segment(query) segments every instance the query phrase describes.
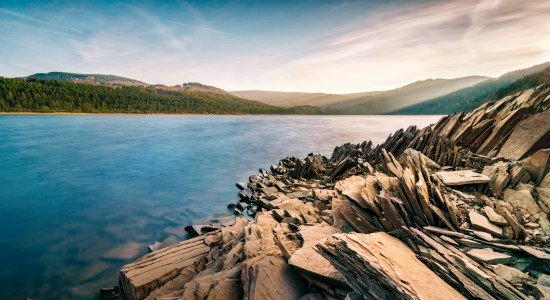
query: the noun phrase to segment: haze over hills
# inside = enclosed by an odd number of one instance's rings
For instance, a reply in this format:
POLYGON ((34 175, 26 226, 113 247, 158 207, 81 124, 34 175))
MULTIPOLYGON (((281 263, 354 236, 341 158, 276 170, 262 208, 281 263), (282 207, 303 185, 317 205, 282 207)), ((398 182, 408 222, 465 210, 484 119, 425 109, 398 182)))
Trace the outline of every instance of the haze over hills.
POLYGON ((478 76, 469 76, 453 79, 429 79, 415 82, 405 86, 373 96, 360 97, 331 105, 332 108, 338 109, 341 113, 348 114, 386 114, 392 111, 425 101, 434 97, 447 94, 454 91, 464 88, 489 79, 488 77, 478 76))
POLYGON ((259 101, 268 104, 277 106, 288 107, 300 105, 322 106, 326 106, 357 98, 376 95, 383 92, 381 91, 375 91, 363 93, 343 94, 312 93, 300 92, 284 92, 272 91, 250 90, 244 91, 231 91, 230 93, 236 96, 248 99, 259 101))
POLYGON ((467 111, 516 87, 531 87, 537 84, 549 83, 550 62, 507 73, 497 78, 471 76, 452 79, 431 79, 418 81, 394 90, 347 94, 303 93, 297 92, 249 91, 228 92, 215 87, 193 82, 170 86, 158 84, 149 84, 138 80, 112 75, 67 73, 63 72, 40 73, 22 78, 0 78, 0 111, 11 112, 105 112, 128 113, 197 113, 230 114, 434 114, 444 114, 467 111))
POLYGON ((469 76, 455 79, 430 79, 416 82, 394 90, 386 91, 376 91, 360 93, 344 94, 333 94, 289 92, 261 91, 257 90, 241 91, 233 91, 232 94, 243 98, 259 101, 267 104, 286 107, 300 105, 307 105, 333 108, 344 114, 383 114, 442 95, 470 86, 488 79, 490 77, 476 76, 469 76))
POLYGON ((537 65, 527 68, 509 72, 497 78, 487 80, 470 87, 466 88, 416 104, 391 112, 393 114, 446 114, 458 112, 468 111, 493 98, 496 98, 500 90, 505 90, 516 82, 527 76, 536 75, 524 80, 534 84, 537 82, 544 83, 548 83, 548 74, 550 71, 550 61, 542 64, 537 65))

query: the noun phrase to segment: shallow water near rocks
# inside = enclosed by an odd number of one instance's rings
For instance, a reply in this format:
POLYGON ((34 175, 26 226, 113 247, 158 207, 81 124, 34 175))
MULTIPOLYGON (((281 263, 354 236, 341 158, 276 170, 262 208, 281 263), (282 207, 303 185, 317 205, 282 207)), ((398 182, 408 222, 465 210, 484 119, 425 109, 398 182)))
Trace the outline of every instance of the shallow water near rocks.
POLYGON ((186 238, 183 226, 229 215, 226 205, 237 200, 235 181, 245 181, 260 168, 267 168, 285 156, 304 156, 312 152, 330 156, 334 147, 343 143, 370 140, 378 144, 396 130, 413 124, 423 127, 436 121, 440 116, 122 116, 100 115, 0 115, 0 261, 0 299, 69 299, 95 298, 100 287, 110 287, 116 284, 117 271, 121 266, 147 252, 147 245, 160 241, 174 242, 186 238))

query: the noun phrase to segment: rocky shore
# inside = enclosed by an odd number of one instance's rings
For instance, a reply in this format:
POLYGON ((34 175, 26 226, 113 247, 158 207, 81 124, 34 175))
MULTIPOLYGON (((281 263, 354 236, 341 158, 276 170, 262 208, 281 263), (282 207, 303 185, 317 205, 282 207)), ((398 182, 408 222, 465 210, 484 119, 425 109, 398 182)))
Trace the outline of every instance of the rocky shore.
POLYGON ((550 174, 550 87, 546 85, 529 89, 483 105, 470 113, 450 115, 425 128, 411 127, 395 132, 380 146, 367 142, 337 146, 330 158, 311 154, 305 158, 289 157, 249 178, 248 183, 238 183, 240 202, 233 206, 237 216, 233 224, 223 226, 209 225, 188 227, 196 237, 173 246, 154 251, 121 269, 118 290, 121 299, 504 299, 550 299, 550 174))

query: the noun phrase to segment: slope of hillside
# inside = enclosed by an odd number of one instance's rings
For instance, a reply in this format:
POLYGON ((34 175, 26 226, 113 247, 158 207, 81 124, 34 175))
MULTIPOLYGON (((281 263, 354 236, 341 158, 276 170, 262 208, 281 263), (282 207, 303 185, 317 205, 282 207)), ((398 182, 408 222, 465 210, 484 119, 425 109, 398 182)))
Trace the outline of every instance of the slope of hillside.
POLYGON ((129 86, 146 86, 149 84, 136 80, 132 79, 114 75, 92 74, 66 73, 68 72, 50 72, 48 73, 39 73, 28 76, 28 78, 43 79, 48 79, 65 81, 77 83, 95 84, 106 85, 120 86, 124 85, 129 86))
POLYGON ((426 100, 452 92, 475 84, 487 80, 489 77, 475 76, 466 77, 451 79, 430 79, 416 82, 394 90, 389 91, 376 95, 356 98, 335 104, 329 107, 337 109, 342 113, 347 114, 384 114, 415 104, 421 103, 426 100))
POLYGON ((147 86, 116 86, 75 83, 70 81, 50 80, 31 78, 24 79, 18 78, 0 78, 0 112, 57 112, 112 113, 166 113, 181 114, 185 113, 216 114, 319 114, 325 111, 321 109, 308 106, 285 108, 271 106, 260 102, 242 99, 227 93, 215 92, 205 92, 204 89, 212 89, 211 87, 194 85, 188 88, 178 87, 173 90, 161 87, 147 86))
POLYGON ((236 96, 247 99, 259 101, 271 105, 285 107, 299 105, 306 105, 319 106, 323 106, 349 99, 342 95, 332 94, 316 93, 294 92, 260 91, 262 90, 247 90, 245 91, 232 91, 230 93, 236 96))
POLYGON ((528 75, 537 73, 543 71, 541 78, 548 77, 548 71, 550 67, 550 62, 540 64, 532 67, 507 73, 495 79, 491 79, 463 89, 441 96, 429 100, 422 103, 395 110, 390 114, 448 114, 458 112, 468 111, 491 99, 491 95, 496 93, 501 90, 505 90, 516 81, 528 75))

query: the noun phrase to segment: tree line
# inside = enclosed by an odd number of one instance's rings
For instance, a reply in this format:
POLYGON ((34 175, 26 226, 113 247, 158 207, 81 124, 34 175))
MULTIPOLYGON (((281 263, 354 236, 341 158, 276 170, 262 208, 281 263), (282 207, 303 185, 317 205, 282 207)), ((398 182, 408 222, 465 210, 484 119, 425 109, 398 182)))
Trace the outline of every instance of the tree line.
POLYGON ((6 78, 0 77, 0 111, 7 112, 45 112, 100 113, 120 113, 153 114, 157 113, 176 114, 314 114, 330 113, 324 109, 308 106, 286 108, 271 106, 260 102, 242 99, 227 93, 213 93, 190 90, 167 90, 149 86, 125 86, 117 87, 98 85, 92 85, 55 80, 31 78, 6 78))

